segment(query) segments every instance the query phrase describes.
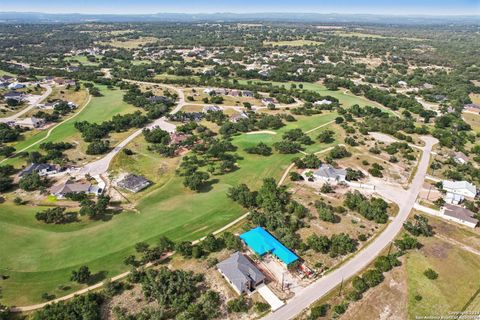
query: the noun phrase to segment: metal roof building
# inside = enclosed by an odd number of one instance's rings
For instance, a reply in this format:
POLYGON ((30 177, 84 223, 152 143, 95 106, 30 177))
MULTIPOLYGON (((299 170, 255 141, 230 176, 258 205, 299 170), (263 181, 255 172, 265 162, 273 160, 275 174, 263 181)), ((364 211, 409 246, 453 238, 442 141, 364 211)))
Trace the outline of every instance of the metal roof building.
POLYGON ((261 227, 257 227, 249 231, 240 235, 240 237, 250 249, 251 249, 257 254, 261 256, 267 253, 270 253, 282 261, 287 266, 292 263, 298 260, 300 258, 298 256, 286 247, 269 233, 261 227))

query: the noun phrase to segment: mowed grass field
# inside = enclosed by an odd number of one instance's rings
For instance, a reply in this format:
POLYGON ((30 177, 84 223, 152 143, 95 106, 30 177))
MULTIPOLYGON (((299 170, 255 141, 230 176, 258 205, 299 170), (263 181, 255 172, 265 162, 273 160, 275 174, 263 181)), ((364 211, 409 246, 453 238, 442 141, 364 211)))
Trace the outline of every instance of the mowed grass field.
POLYGON ((418 316, 445 316, 452 312, 462 311, 470 306, 472 308, 479 304, 479 299, 476 295, 480 287, 480 256, 471 253, 438 238, 433 237, 419 239, 423 246, 420 250, 409 252, 406 258, 408 293, 408 311, 409 319, 414 319, 418 316), (436 280, 429 280, 423 273, 427 268, 431 268, 437 272, 439 276, 436 280), (415 300, 416 295, 423 297, 420 301, 415 300), (473 297, 473 301, 468 303, 473 297))
MULTIPOLYGON (((92 97, 90 102, 82 109, 88 98, 87 94, 82 95, 78 102, 79 107, 77 110, 78 114, 70 120, 56 126, 52 131, 49 137, 41 142, 56 142, 63 141, 77 143, 81 144, 81 147, 85 147, 80 134, 74 125, 78 121, 85 121, 99 123, 110 119, 115 115, 120 114, 131 113, 139 109, 131 105, 124 102, 123 97, 124 92, 120 90, 111 90, 104 86, 98 86, 103 96, 99 97, 92 97)), ((38 150, 40 143, 30 146, 46 137, 48 130, 38 131, 31 135, 26 135, 26 139, 19 141, 13 145, 17 151, 32 146, 24 151, 33 151, 38 150)), ((8 164, 17 165, 24 160, 17 158, 12 158, 5 161, 3 164, 8 164)), ((73 115, 67 115, 66 119, 73 115)), ((116 139, 110 139, 112 143, 116 139)))
MULTIPOLYGON (((2 205, 0 215, 0 266, 0 273, 10 277, 1 281, 2 293, 2 303, 20 306, 40 302, 42 293, 47 292, 60 297, 81 287, 69 281, 72 270, 76 270, 82 265, 88 265, 98 280, 116 275, 128 269, 122 262, 124 258, 134 252, 133 246, 140 241, 155 243, 160 236, 164 235, 176 241, 197 239, 220 228, 246 211, 227 197, 226 193, 230 187, 243 182, 255 189, 260 186, 264 178, 271 177, 279 179, 294 157, 299 155, 282 155, 275 153, 268 157, 248 154, 242 150, 261 141, 270 144, 280 140, 283 132, 299 126, 305 131, 315 128, 332 120, 337 116, 334 112, 310 117, 297 117, 298 121, 290 123, 279 130, 277 135, 262 134, 242 135, 234 137, 233 142, 238 148, 237 153, 243 158, 237 162, 239 169, 229 174, 212 177, 213 184, 202 192, 196 193, 183 187, 183 178, 175 176, 173 165, 169 170, 158 173, 162 175, 157 185, 144 191, 145 195, 138 203, 134 212, 123 212, 113 217, 110 221, 51 226, 37 222, 34 217, 39 208, 2 205), (66 290, 58 285, 68 286, 66 290)), ((141 168, 145 160, 140 153, 132 159, 133 163, 123 165, 121 160, 117 163, 116 168, 132 168, 136 165, 141 168)), ((312 152, 326 147, 328 145, 317 144, 308 147, 312 152)), ((166 161, 157 154, 158 162, 166 161)), ((149 166, 154 167, 155 163, 151 158, 149 166)), ((145 154, 144 157, 150 157, 154 154, 145 154)))

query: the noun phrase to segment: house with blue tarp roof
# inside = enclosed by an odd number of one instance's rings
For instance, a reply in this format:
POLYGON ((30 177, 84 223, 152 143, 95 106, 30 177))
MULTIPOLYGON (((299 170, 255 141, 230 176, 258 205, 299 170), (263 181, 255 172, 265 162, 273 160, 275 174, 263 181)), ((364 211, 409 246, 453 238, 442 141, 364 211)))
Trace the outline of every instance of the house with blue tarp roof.
POLYGON ((296 261, 300 259, 298 256, 286 247, 268 232, 261 227, 257 227, 253 229, 240 235, 240 237, 249 248, 258 255, 262 256, 267 253, 270 253, 283 262, 287 266, 296 261))

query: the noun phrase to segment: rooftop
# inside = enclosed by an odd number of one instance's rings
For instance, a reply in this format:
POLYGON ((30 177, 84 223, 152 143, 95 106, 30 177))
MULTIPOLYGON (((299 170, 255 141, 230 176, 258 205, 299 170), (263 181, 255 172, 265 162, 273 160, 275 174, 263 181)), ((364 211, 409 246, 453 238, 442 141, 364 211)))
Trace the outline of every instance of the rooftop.
POLYGON ((478 219, 474 218, 474 213, 471 211, 465 208, 457 206, 446 204, 444 213, 447 217, 448 216, 462 220, 468 222, 476 224, 478 223, 478 219))
POLYGON ((217 264, 217 268, 223 273, 240 292, 244 292, 246 288, 247 289, 245 285, 251 281, 258 283, 264 280, 265 276, 257 269, 255 265, 248 260, 244 255, 238 252, 234 252, 230 257, 223 261, 217 264))
POLYGON ((280 242, 269 233, 261 227, 257 227, 239 236, 256 254, 261 256, 267 253, 271 253, 278 258, 287 265, 291 264, 299 259, 299 257, 280 242))

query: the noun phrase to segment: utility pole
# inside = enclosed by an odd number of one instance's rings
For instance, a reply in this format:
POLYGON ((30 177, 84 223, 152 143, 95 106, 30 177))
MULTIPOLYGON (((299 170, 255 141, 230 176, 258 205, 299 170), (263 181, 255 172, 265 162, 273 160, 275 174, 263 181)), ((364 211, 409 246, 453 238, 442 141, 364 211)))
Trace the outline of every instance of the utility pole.
POLYGON ((390 242, 390 244, 387 256, 389 256, 392 248, 393 242, 390 242))
POLYGON ((343 283, 344 279, 342 275, 341 285, 340 286, 339 296, 341 296, 343 287, 343 283))

